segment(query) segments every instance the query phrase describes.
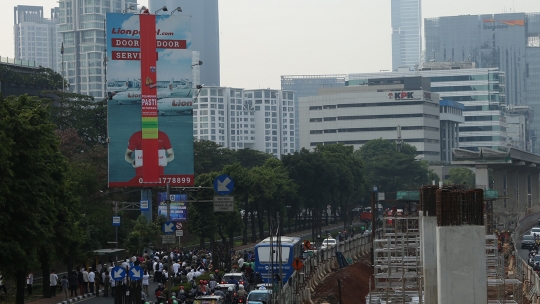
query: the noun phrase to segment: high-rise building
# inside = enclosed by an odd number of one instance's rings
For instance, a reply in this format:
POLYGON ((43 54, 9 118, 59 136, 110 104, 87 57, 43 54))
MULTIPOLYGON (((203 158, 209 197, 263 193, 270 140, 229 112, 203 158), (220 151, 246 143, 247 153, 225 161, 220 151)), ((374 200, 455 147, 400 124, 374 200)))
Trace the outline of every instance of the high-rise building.
MULTIPOLYGON (((464 107, 463 116, 465 121, 459 124, 459 146, 450 144, 450 149, 458 147, 475 151, 480 147, 486 147, 494 149, 505 148, 508 143, 506 133, 505 115, 503 107, 505 103, 505 74, 496 68, 474 69, 474 63, 469 62, 461 63, 448 62, 444 63, 431 62, 426 64, 418 71, 411 71, 407 69, 403 71, 383 73, 366 73, 350 74, 348 85, 365 85, 371 78, 386 78, 405 77, 413 75, 418 75, 431 79, 431 92, 438 93, 441 99, 461 103, 464 107)), ((441 124, 441 138, 445 139, 450 137, 444 134, 446 128, 441 124)), ((452 159, 448 158, 450 151, 442 156, 442 160, 448 162, 452 159)))
POLYGON ((64 71, 64 76, 68 81, 71 91, 100 98, 106 97, 105 78, 105 50, 106 46, 105 29, 105 17, 107 12, 115 12, 120 13, 132 6, 136 6, 136 0, 131 1, 123 0, 103 0, 99 1, 59 0, 59 33, 61 34, 64 45, 64 53, 63 57, 64 71))
POLYGON ((413 67, 421 64, 422 40, 422 35, 421 0, 392 0, 391 5, 392 46, 392 70, 394 71, 401 67, 413 67))
POLYGON ((295 126, 294 92, 266 89, 246 90, 238 88, 220 87, 204 87, 195 100, 193 116, 194 128, 194 139, 199 140, 211 140, 222 146, 235 150, 248 148, 268 153, 280 158, 282 154, 294 153, 295 149, 294 141, 295 137, 294 124, 295 126))
POLYGON ((281 89, 286 90, 293 91, 295 98, 294 102, 295 114, 295 143, 296 151, 300 150, 299 133, 299 122, 298 99, 302 97, 316 96, 320 88, 337 87, 345 87, 345 79, 346 75, 289 75, 287 76, 281 76, 281 89))
POLYGON ((191 29, 191 37, 192 45, 189 47, 194 51, 200 52, 200 59, 203 63, 200 67, 200 75, 201 83, 193 83, 196 84, 204 84, 207 86, 220 86, 220 68, 219 45, 219 29, 218 0, 190 0, 186 1, 172 0, 149 0, 149 8, 152 13, 166 6, 168 11, 159 11, 158 14, 169 14, 175 9, 180 7, 183 12, 175 12, 175 14, 180 13, 190 15, 192 24, 191 29))
POLYGON ((533 152, 538 154, 540 150, 540 144, 536 138, 540 130, 540 77, 540 13, 503 13, 503 14, 451 16, 425 19, 426 61, 431 62, 466 61, 474 62, 477 68, 498 68, 505 73, 506 105, 527 106, 532 108, 535 118, 532 122, 531 136, 533 152))
POLYGON ((430 82, 426 77, 405 77, 370 79, 366 85, 321 89, 318 96, 305 97, 299 99, 300 123, 300 142, 302 148, 312 149, 319 145, 339 143, 353 146, 356 150, 369 141, 380 138, 395 141, 400 140, 416 147, 419 158, 434 161, 440 161, 440 110, 438 94, 430 92, 430 82))
POLYGON ((52 69, 56 71, 60 71, 60 58, 61 36, 57 34, 57 26, 59 15, 59 8, 51 8, 51 18, 44 18, 43 6, 29 6, 19 5, 14 7, 14 49, 15 59, 20 60, 35 62, 35 66, 40 66, 52 69))

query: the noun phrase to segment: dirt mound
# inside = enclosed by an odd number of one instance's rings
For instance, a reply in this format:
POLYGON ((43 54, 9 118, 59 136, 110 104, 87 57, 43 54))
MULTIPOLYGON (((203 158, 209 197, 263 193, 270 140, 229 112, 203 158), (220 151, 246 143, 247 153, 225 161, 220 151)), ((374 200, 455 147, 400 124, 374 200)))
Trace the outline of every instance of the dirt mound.
POLYGON ((373 269, 367 263, 362 261, 346 267, 328 275, 316 288, 314 293, 312 295, 313 303, 319 303, 319 300, 325 300, 329 303, 337 303, 339 296, 337 279, 341 279, 341 289, 342 303, 365 303, 365 298, 369 291, 369 281, 373 274, 373 269))

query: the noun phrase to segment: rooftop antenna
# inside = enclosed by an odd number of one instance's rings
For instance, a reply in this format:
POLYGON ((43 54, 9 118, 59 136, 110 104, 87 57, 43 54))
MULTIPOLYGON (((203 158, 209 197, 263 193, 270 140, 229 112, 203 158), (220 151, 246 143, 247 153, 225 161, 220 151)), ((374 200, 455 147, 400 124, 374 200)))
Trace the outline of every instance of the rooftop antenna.
POLYGON ((403 141, 401 135, 401 127, 399 124, 397 127, 397 142, 396 140, 397 150, 399 152, 401 152, 402 148, 402 145, 403 141))

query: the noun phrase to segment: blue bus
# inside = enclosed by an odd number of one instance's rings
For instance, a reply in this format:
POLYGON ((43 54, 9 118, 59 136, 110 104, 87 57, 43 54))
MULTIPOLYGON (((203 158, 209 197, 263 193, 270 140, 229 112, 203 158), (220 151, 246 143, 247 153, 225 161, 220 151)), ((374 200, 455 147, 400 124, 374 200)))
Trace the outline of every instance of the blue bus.
POLYGON ((273 283, 272 274, 272 267, 274 270, 274 275, 280 274, 280 267, 282 272, 282 280, 283 284, 287 282, 288 278, 293 274, 294 270, 292 266, 292 263, 295 258, 302 258, 302 243, 298 237, 284 237, 280 237, 281 246, 279 248, 277 236, 272 238, 273 250, 273 259, 270 254, 271 245, 270 238, 266 238, 255 246, 255 271, 260 273, 265 283, 273 283))

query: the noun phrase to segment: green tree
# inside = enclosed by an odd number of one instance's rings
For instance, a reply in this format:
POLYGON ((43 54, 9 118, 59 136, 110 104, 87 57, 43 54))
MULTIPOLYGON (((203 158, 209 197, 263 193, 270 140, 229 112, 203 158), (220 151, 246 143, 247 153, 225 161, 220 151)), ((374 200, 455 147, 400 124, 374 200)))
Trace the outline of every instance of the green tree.
POLYGON ((446 184, 465 184, 472 187, 475 185, 475 175, 470 169, 461 167, 455 167, 450 169, 449 173, 449 177, 443 182, 446 184))
MULTIPOLYGON (((188 207, 188 231, 198 236, 200 240, 200 248, 204 247, 204 241, 207 237, 210 241, 212 247, 214 242, 214 237, 217 232, 217 225, 216 216, 213 210, 213 202, 201 202, 204 200, 211 200, 214 194, 213 189, 204 189, 199 191, 195 194, 196 202, 194 203, 190 203, 188 207)), ((195 178, 195 187, 212 187, 213 180, 220 174, 216 172, 207 173, 201 174, 195 178)))
POLYGON ((155 222, 148 222, 145 216, 141 214, 137 219, 133 221, 133 227, 130 231, 127 238, 125 243, 130 253, 142 253, 145 248, 152 247, 160 243, 159 236, 160 238, 161 232, 160 226, 155 222))
MULTIPOLYGON (((60 242, 68 237, 67 231, 72 223, 74 202, 70 197, 66 183, 67 162, 58 149, 58 141, 54 133, 55 126, 49 118, 48 107, 44 107, 40 100, 24 96, 4 98, 0 95, 0 159, 2 159, 2 174, 0 174, 0 184, 2 188, 0 195, 0 232, 0 267, 4 273, 15 278, 17 285, 16 303, 24 304, 24 290, 26 273, 28 269, 38 266, 39 252, 43 252, 52 257, 61 246, 60 242), (17 263, 13 263, 13 257, 17 257, 17 263)), ((48 275, 43 283, 48 286, 48 275)))
POLYGON ((256 150, 247 148, 234 151, 234 157, 237 162, 243 167, 249 169, 258 166, 262 166, 270 158, 274 157, 270 154, 266 153, 256 150))
POLYGON ((383 139, 379 139, 369 141, 358 150, 353 153, 363 161, 367 178, 371 184, 378 186, 381 191, 385 192, 388 198, 395 197, 397 191, 402 190, 413 190, 417 189, 422 185, 428 183, 428 171, 427 167, 415 159, 417 152, 415 147, 408 144, 403 144, 401 151, 398 151, 395 144, 383 139))
POLYGON ((249 178, 249 170, 247 169, 239 163, 234 163, 236 164, 225 166, 222 173, 227 174, 234 180, 235 184, 234 190, 232 194, 234 195, 236 204, 238 210, 242 209, 245 211, 241 217, 243 227, 242 232, 242 243, 245 245, 248 241, 247 237, 248 223, 248 214, 251 212, 252 206, 249 202, 250 202, 250 194, 251 181, 249 178))
POLYGON ((204 140, 200 140, 198 141, 194 141, 194 166, 195 176, 205 173, 216 172, 220 172, 225 165, 233 164, 235 162, 234 157, 233 151, 229 149, 221 147, 216 143, 212 141, 204 140))

